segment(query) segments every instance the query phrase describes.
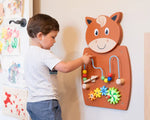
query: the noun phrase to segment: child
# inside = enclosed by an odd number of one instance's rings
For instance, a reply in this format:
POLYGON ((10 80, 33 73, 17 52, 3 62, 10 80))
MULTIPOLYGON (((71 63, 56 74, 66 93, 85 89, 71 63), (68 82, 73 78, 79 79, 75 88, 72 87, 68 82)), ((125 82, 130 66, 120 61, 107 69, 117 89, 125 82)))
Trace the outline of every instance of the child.
POLYGON ((66 62, 61 61, 61 60, 54 55, 50 50, 50 49, 54 44, 56 42, 55 39, 59 30, 59 25, 57 21, 53 18, 47 15, 43 14, 38 14, 30 18, 30 19, 27 26, 27 30, 28 34, 31 38, 31 45, 29 48, 25 57, 25 78, 27 82, 28 91, 28 95, 27 110, 33 120, 62 120, 61 115, 61 109, 58 100, 57 91, 56 93, 57 88, 56 83, 57 81, 54 74, 50 74, 48 70, 52 71, 55 70, 66 73, 74 70, 79 67, 83 64, 89 64, 91 55, 86 54, 79 58, 72 61, 66 62))

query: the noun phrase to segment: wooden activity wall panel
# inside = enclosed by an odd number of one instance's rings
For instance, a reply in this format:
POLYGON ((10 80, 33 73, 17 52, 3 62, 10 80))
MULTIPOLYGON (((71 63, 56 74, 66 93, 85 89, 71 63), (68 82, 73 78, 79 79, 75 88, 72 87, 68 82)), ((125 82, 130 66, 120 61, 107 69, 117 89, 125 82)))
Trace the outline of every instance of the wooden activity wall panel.
POLYGON ((83 65, 82 68, 82 87, 85 104, 91 106, 103 107, 108 108, 124 110, 127 110, 129 105, 131 90, 131 69, 130 60, 127 47, 126 46, 122 46, 120 45, 122 40, 123 34, 122 29, 120 23, 122 18, 122 14, 121 12, 117 12, 110 16, 110 17, 103 15, 98 16, 97 18, 87 17, 86 18, 87 29, 86 32, 86 41, 89 47, 84 49, 84 53, 83 54, 87 53, 92 55, 91 62, 87 65, 83 65))

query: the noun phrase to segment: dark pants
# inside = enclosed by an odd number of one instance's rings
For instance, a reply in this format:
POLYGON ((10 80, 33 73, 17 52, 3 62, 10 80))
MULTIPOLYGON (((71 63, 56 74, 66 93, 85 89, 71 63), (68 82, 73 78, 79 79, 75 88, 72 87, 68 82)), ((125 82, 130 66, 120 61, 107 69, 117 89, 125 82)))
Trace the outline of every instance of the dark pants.
POLYGON ((61 110, 58 100, 44 100, 46 101, 34 102, 28 102, 27 105, 27 110, 32 120, 62 120, 61 115, 61 110))

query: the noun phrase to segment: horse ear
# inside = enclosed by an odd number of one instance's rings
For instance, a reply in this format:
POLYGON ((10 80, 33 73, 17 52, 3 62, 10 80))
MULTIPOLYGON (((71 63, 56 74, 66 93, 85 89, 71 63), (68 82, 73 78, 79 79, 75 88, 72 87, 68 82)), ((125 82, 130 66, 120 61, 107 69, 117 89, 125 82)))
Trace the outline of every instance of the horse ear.
POLYGON ((118 23, 120 23, 122 18, 122 12, 117 12, 110 16, 110 17, 112 20, 118 23))
POLYGON ((86 22, 87 26, 88 25, 92 23, 94 19, 95 18, 90 17, 87 17, 85 18, 86 22))

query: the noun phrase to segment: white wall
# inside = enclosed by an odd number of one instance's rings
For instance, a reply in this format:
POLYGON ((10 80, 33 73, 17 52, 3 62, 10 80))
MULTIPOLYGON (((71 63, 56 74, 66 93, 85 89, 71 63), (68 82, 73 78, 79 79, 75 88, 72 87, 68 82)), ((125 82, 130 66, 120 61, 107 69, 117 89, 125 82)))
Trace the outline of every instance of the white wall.
POLYGON ((60 83, 59 87, 60 95, 60 101, 62 109, 62 115, 64 120, 95 120, 99 119, 104 120, 133 120, 131 119, 138 120, 144 120, 144 32, 150 31, 150 10, 149 6, 150 2, 149 0, 92 0, 47 0, 42 0, 38 3, 40 3, 40 12, 48 14, 52 16, 58 20, 60 24, 60 31, 56 39, 56 43, 52 50, 60 57, 67 61, 74 59, 81 56, 84 48, 87 47, 85 39, 85 33, 86 29, 85 18, 87 16, 96 17, 100 15, 107 15, 109 16, 114 13, 119 11, 123 12, 123 18, 121 23, 123 30, 123 38, 122 45, 126 45, 128 48, 131 61, 132 73, 132 87, 131 98, 128 111, 126 111, 95 107, 86 106, 83 101, 81 84, 80 75, 81 69, 78 69, 70 73, 65 74, 61 73, 58 74, 59 83, 60 83))

